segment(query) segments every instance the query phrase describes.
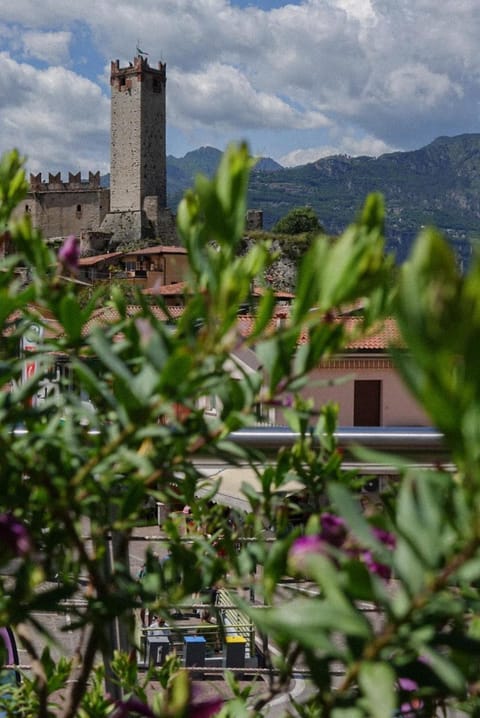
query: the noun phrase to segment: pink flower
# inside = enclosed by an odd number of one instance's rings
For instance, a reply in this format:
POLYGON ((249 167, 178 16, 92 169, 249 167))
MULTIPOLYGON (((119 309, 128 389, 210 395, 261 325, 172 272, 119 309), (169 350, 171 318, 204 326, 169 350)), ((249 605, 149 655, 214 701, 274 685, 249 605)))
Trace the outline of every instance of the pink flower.
POLYGON ((325 542, 319 535, 302 536, 295 540, 290 548, 288 558, 288 562, 291 568, 294 572, 305 573, 309 556, 317 554, 326 554, 328 548, 325 542))
POLYGON ((17 556, 26 556, 32 549, 32 544, 30 536, 25 526, 13 516, 10 514, 2 514, 0 517, 0 545, 6 546, 10 552, 17 556))
POLYGON ((58 259, 62 266, 72 272, 77 271, 79 259, 79 239, 73 235, 69 235, 64 242, 58 253, 58 259))
POLYGON ((316 535, 309 535, 305 536, 302 536, 295 540, 291 547, 290 552, 290 556, 301 556, 313 553, 323 552, 325 545, 320 536, 316 535))

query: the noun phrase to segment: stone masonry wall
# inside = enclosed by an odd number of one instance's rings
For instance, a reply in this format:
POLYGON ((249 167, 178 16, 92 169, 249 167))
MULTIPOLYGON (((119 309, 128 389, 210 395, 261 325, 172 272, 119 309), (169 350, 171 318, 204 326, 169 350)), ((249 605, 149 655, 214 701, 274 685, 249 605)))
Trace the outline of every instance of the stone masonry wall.
POLYGON ((161 208, 166 207, 166 158, 165 135, 165 66, 160 64, 158 70, 150 67, 146 59, 137 56, 128 68, 120 68, 118 61, 112 62, 111 79, 111 211, 137 211, 143 209, 143 201, 146 196, 157 196, 161 208))
POLYGON ((79 237, 82 232, 98 228, 109 210, 109 189, 62 189, 56 190, 51 190, 35 192, 30 191, 25 198, 15 210, 15 216, 19 217, 28 214, 31 218, 33 226, 41 231, 46 238, 59 238, 73 234, 79 237))

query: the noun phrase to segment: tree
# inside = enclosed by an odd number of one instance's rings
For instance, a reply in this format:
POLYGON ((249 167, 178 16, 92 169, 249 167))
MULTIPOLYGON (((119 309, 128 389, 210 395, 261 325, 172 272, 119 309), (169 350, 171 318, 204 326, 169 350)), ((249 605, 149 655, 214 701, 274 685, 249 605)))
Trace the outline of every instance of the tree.
POLYGON ((303 207, 298 207, 291 210, 275 224, 272 230, 275 233, 280 234, 295 235, 305 233, 322 233, 323 229, 313 209, 308 206, 303 207))
MULTIPOLYGON (((383 718, 397 713, 435 716, 442 706, 479 713, 480 502, 480 375, 477 368, 480 327, 480 264, 474 264, 466 277, 457 272, 449 246, 434 230, 424 230, 391 292, 392 260, 384 255, 383 204, 379 195, 368 196, 361 216, 332 245, 315 239, 300 266, 295 300, 288 320, 271 332, 275 301, 268 290, 262 297, 249 336, 237 332, 237 312, 249 296, 252 281, 270 262, 269 247, 257 243, 245 256, 236 256, 243 233, 250 162, 247 147, 228 149, 212 182, 201 176, 178 208, 178 228, 189 256, 191 297, 176 324, 163 322, 156 307, 143 303, 131 317, 121 292, 112 292, 109 324, 98 325, 95 298, 82 307, 67 272, 75 272, 79 252, 72 237, 55 256, 25 217, 15 222, 10 214, 27 189, 19 155, 8 154, 0 163, 0 236, 16 249, 0 262, 0 447, 2 458, 2 490, 0 494, 0 622, 13 627, 32 664, 19 689, 9 684, 0 695, 0 708, 26 718, 146 715, 167 718, 215 714, 261 716, 268 700, 289 690, 297 666, 309 668, 312 692, 296 706, 299 715, 338 718, 383 718), (364 517, 334 439, 335 408, 326 406, 318 415, 296 393, 319 361, 341 350, 349 340, 334 318, 337 308, 361 299, 365 308, 363 331, 377 324, 388 310, 394 312, 408 347, 392 351, 403 378, 444 435, 455 466, 422 470, 389 456, 399 473, 382 513, 364 517), (261 694, 242 690, 232 679, 233 700, 197 706, 188 675, 174 657, 142 678, 136 672, 132 612, 147 606, 159 614, 213 585, 247 586, 258 564, 255 590, 266 606, 237 602, 276 647, 269 680, 261 694), (145 576, 138 580, 130 570, 126 548, 146 498, 189 504, 197 531, 185 540, 173 513, 162 527, 171 558, 163 564, 148 552, 145 576), (210 505, 219 488, 198 469, 198 457, 251 465, 263 489, 244 488, 252 511, 233 523, 210 505), (231 432, 252 425, 258 405, 281 404, 298 440, 274 457, 236 445, 231 432), (47 614, 63 611, 69 600, 70 630, 78 639, 76 655, 55 661, 51 658, 47 614), (300 530, 290 530, 284 513, 298 502, 277 493, 294 475, 310 498, 310 516, 300 530), (71 370, 60 396, 38 403, 34 396, 54 356, 67 359, 71 370), (240 361, 231 372, 235 350, 255 346, 265 374, 246 374, 240 361), (276 594, 276 585, 285 576, 309 583, 283 604, 276 594), (219 398, 217 415, 210 420, 199 407, 203 398, 214 395, 219 398), (376 608, 379 620, 370 622, 361 608, 366 603, 376 608), (265 539, 265 525, 278 527, 274 542, 265 539), (160 685, 153 697, 147 690, 153 674, 160 685), (113 635, 121 635, 123 651, 114 652, 113 635), (17 277, 27 268, 30 281, 25 287, 17 277), (15 574, 5 569, 15 559, 15 574), (80 400, 87 392, 91 406, 80 400), (55 572, 61 581, 47 581, 55 572)), ((359 458, 371 461, 371 453, 358 451, 359 458)))

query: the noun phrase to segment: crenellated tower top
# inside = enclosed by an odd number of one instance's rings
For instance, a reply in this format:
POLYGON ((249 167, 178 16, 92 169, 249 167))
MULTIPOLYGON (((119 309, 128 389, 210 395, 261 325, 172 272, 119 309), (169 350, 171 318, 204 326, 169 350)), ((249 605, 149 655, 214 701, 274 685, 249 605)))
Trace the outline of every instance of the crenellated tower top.
POLYGON ((138 82, 143 82, 147 75, 157 79, 159 86, 164 85, 166 81, 166 63, 158 62, 158 68, 154 68, 150 66, 147 58, 141 55, 137 55, 127 67, 120 67, 120 63, 118 59, 111 62, 111 70, 110 83, 112 87, 120 91, 131 90, 133 78, 138 82))

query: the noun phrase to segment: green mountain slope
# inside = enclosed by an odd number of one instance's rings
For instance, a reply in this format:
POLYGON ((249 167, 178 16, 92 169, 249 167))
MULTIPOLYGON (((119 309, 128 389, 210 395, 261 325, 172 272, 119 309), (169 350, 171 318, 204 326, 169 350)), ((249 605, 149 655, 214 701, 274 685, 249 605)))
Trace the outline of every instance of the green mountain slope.
MULTIPOLYGON (((249 207, 263 209, 266 230, 293 207, 307 205, 313 207, 327 232, 333 234, 340 232, 355 215, 369 192, 380 191, 385 195, 387 210, 387 237, 391 246, 401 258, 421 226, 433 223, 448 235, 461 258, 467 258, 470 253, 470 240, 480 238, 480 134, 467 134, 454 137, 440 137, 427 146, 415 151, 389 153, 376 158, 339 155, 321 159, 316 162, 292 168, 283 168, 272 160, 262 159, 252 174, 249 191, 249 207)), ((202 148, 189 153, 182 159, 167 157, 167 182, 170 207, 175 208, 184 190, 192 184, 193 177, 199 171, 209 175, 213 173, 221 156, 220 151, 213 148, 202 148)))
MULTIPOLYGON (((211 177, 214 173, 219 163, 222 154, 220 150, 210 147, 203 147, 188 153, 183 158, 176 158, 171 155, 167 156, 167 182, 168 204, 172 209, 176 208, 186 189, 192 186, 197 173, 201 173, 211 177)), ((271 158, 259 158, 254 172, 268 173, 283 168, 271 158)))
POLYGON ((269 176, 257 174, 252 177, 249 201, 251 205, 263 208, 265 225, 269 226, 293 206, 311 204, 328 233, 339 233, 356 213, 369 192, 380 191, 384 194, 387 208, 387 237, 399 255, 403 255, 406 247, 422 225, 434 224, 448 235, 462 257, 469 251, 465 244, 467 240, 480 236, 480 134, 469 134, 452 138, 442 137, 423 148, 415 151, 386 154, 377 158, 336 156, 322 159, 317 162, 294 168, 280 170, 269 176))

